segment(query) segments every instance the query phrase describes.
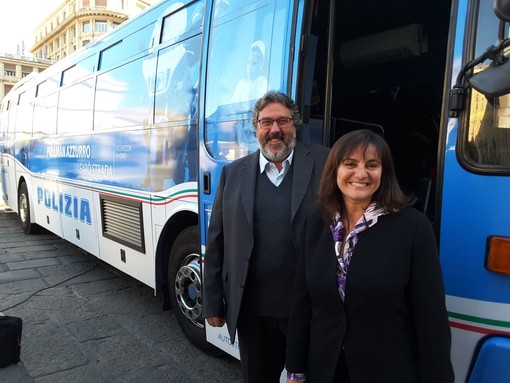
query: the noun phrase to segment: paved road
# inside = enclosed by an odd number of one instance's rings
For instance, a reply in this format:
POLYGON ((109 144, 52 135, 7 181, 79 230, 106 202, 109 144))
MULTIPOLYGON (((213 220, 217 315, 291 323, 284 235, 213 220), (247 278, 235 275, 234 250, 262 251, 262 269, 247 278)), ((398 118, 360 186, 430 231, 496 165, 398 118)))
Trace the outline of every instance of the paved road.
POLYGON ((115 270, 71 244, 49 233, 27 236, 21 230, 15 214, 4 211, 0 199, 0 311, 23 318, 21 363, 0 369, 0 383, 49 383, 176 382, 236 382, 241 383, 240 363, 231 357, 215 358, 202 352, 187 341, 171 311, 162 312, 160 300, 153 295, 153 290, 130 277, 115 270))

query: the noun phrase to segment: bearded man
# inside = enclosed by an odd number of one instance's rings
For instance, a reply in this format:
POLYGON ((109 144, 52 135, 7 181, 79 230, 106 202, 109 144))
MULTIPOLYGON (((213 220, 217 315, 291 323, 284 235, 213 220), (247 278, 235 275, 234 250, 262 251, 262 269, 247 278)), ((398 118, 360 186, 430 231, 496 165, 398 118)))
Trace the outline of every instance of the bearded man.
POLYGON ((322 172, 329 150, 323 146, 315 145, 306 146, 296 141, 296 132, 302 124, 297 107, 292 99, 280 92, 270 90, 255 103, 252 118, 260 150, 227 165, 222 169, 209 224, 204 267, 203 316, 212 327, 221 327, 226 323, 233 344, 237 329, 244 382, 278 383, 285 363, 286 335, 291 296, 296 264, 297 242, 309 211, 314 208, 322 172))

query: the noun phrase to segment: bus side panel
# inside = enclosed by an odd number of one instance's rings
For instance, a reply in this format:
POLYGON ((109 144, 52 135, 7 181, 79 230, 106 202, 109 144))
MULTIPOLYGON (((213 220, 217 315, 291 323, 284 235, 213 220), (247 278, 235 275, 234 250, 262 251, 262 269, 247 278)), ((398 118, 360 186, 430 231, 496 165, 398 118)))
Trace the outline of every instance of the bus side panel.
MULTIPOLYGON (((477 360, 477 350, 487 335, 492 334, 510 335, 510 276, 489 271, 485 266, 488 238, 494 236, 510 237, 510 227, 508 223, 508 215, 510 211, 510 185, 508 177, 487 172, 478 174, 467 170, 458 162, 461 155, 458 144, 460 124, 471 118, 465 110, 459 119, 451 118, 447 126, 443 176, 440 236, 440 253, 446 292, 446 302, 452 334, 452 362, 454 367, 456 382, 465 382, 471 365, 477 364, 479 371, 486 369, 487 358, 477 360)), ((474 4, 463 0, 458 3, 453 65, 452 83, 456 78, 462 62, 465 40, 472 37, 469 33, 471 26, 467 24, 475 19, 468 18, 468 5, 474 4)), ((483 1, 481 15, 493 14, 491 1, 483 1)), ((497 39, 497 20, 491 27, 493 37, 497 39)), ((479 47, 482 51, 488 47, 488 42, 483 47, 479 47)))
POLYGON ((154 255, 155 251, 153 243, 151 212, 151 204, 137 200, 127 200, 116 197, 103 199, 96 195, 97 206, 96 214, 101 223, 97 229, 104 232, 98 233, 98 237, 101 259, 111 265, 125 273, 139 280, 152 288, 155 288, 155 266, 154 255), (125 212, 130 218, 125 220, 124 217, 116 218, 115 211, 125 212), (107 226, 112 224, 112 230, 107 226))
MULTIPOLYGON (((447 301, 447 307, 452 329, 452 357, 457 381, 464 381, 473 355, 480 339, 491 331, 495 331, 510 335, 510 276, 493 273, 485 268, 486 249, 488 237, 494 235, 510 237, 510 227, 508 223, 508 212, 510 212, 510 188, 505 177, 479 175, 468 172, 459 165, 455 152, 456 135, 454 130, 450 130, 445 160, 444 175, 440 251, 447 301)), ((450 128, 456 129, 456 121, 450 121, 450 128)))
POLYGON ((29 193, 30 203, 33 207, 36 216, 32 218, 33 222, 61 237, 63 237, 61 220, 61 214, 63 214, 63 201, 59 191, 58 183, 55 180, 42 177, 33 177, 31 182, 27 178, 27 185, 29 188, 29 193))
POLYGON ((99 215, 93 213, 98 210, 95 207, 95 193, 84 188, 77 188, 65 183, 60 183, 59 188, 59 211, 61 215, 63 238, 87 251, 92 254, 99 256, 98 237, 99 233, 97 231, 100 226, 96 221, 99 215))

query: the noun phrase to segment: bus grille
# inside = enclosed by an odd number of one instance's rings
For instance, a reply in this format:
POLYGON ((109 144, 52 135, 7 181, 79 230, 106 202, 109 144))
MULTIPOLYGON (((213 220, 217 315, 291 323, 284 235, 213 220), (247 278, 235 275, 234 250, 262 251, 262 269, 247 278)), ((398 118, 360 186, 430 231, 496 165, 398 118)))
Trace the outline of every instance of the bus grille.
POLYGON ((101 205, 102 227, 103 236, 117 242, 139 251, 145 254, 145 248, 143 230, 143 215, 141 202, 132 201, 108 196, 100 196, 101 205))

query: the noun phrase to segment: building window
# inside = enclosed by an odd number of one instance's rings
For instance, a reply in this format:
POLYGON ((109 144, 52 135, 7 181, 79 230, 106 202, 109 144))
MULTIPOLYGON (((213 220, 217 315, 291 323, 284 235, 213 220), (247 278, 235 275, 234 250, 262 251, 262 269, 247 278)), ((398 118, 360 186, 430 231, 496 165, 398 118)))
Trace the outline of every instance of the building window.
POLYGON ((95 21, 95 31, 98 32, 106 32, 107 30, 107 21, 95 21))
POLYGON ((89 7, 89 0, 82 0, 83 7, 89 7))
POLYGON ((82 27, 82 32, 84 33, 88 33, 92 30, 91 29, 90 21, 85 21, 87 22, 83 22, 82 27))
POLYGON ((83 47, 89 44, 90 42, 90 40, 84 40, 83 39, 82 44, 83 47))
POLYGON ((4 64, 4 74, 5 76, 14 77, 16 76, 16 69, 15 65, 8 64, 4 64))
POLYGON ((106 7, 107 5, 107 0, 95 0, 95 5, 98 6, 106 7))
POLYGON ((22 66, 22 77, 26 77, 27 76, 31 73, 33 69, 29 67, 22 66))

